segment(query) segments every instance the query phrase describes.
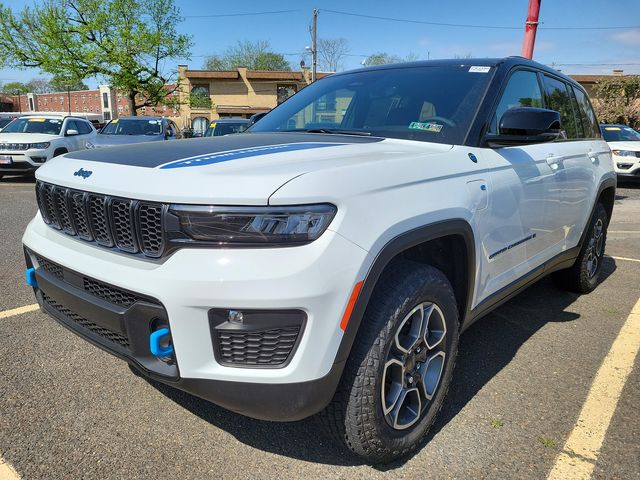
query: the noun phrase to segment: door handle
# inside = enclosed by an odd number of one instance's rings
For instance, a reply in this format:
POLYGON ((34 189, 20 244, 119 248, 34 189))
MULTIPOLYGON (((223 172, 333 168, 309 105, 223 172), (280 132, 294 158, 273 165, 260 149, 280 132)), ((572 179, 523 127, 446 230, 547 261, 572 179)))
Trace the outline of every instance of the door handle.
POLYGON ((592 163, 597 165, 599 162, 599 157, 597 153, 591 150, 588 153, 589 159, 590 159, 592 163))
POLYGON ((552 170, 557 170, 560 166, 563 160, 563 156, 555 156, 551 154, 547 156, 546 160, 547 164, 551 167, 552 170))

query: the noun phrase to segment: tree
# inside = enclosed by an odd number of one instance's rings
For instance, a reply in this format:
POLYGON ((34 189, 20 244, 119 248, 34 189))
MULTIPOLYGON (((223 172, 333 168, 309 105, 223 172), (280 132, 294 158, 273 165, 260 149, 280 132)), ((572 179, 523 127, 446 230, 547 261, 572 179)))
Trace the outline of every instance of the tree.
POLYGON ((49 82, 50 86, 51 84, 52 91, 57 92, 69 90, 71 91, 88 90, 88 86, 81 80, 75 79, 71 77, 63 75, 58 74, 53 77, 49 82))
POLYGON ((49 93, 54 91, 49 81, 42 78, 35 78, 28 81, 26 85, 30 93, 34 93, 38 94, 49 93))
POLYGON ((347 39, 343 38, 328 39, 322 38, 317 41, 317 52, 320 70, 332 72, 335 72, 342 68, 342 62, 345 56, 349 53, 350 49, 347 39))
POLYGON ((399 63, 403 61, 403 59, 397 55, 389 54, 385 52, 379 52, 373 54, 366 58, 363 64, 365 66, 372 66, 388 64, 395 63, 399 63))
POLYGON ((0 87, 0 92, 8 94, 15 94, 19 93, 21 94, 25 94, 29 92, 29 88, 25 83, 15 81, 4 84, 0 87))
POLYGON ((10 66, 21 68, 33 67, 54 75, 67 75, 76 81, 95 76, 101 77, 119 91, 126 92, 132 114, 142 107, 166 103, 179 87, 175 70, 167 70, 165 66, 171 64, 171 59, 190 58, 191 37, 177 32, 177 26, 182 20, 173 0, 48 0, 32 7, 25 7, 18 15, 0 3, 0 58, 5 58, 10 66), (174 82, 175 86, 167 89, 167 84, 174 82))
POLYGON ((608 123, 623 123, 635 128, 640 127, 640 76, 627 77, 622 76, 606 79, 598 82, 595 89, 595 93, 594 106, 599 120, 608 123))
POLYGON ((269 41, 240 41, 234 46, 228 48, 224 53, 211 55, 205 60, 204 68, 217 71, 224 70, 233 70, 239 67, 245 67, 252 70, 287 71, 291 70, 290 64, 281 54, 271 51, 271 47, 269 41))

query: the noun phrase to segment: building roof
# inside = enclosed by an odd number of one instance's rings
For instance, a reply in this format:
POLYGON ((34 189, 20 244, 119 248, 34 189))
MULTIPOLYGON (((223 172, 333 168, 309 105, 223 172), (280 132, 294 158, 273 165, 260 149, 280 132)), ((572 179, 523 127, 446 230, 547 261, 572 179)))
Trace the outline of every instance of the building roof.
MULTIPOLYGON (((303 71, 278 71, 256 70, 246 70, 246 77, 253 80, 300 81, 304 81, 303 71)), ((194 79, 236 79, 240 78, 239 70, 220 71, 206 70, 191 70, 187 69, 184 74, 187 78, 194 79)), ((325 72, 317 72, 317 78, 321 78, 332 74, 325 72)))

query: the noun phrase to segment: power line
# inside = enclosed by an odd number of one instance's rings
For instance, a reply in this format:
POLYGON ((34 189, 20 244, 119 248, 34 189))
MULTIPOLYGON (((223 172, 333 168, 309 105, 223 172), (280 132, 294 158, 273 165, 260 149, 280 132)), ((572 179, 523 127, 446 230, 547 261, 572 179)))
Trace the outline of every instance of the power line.
POLYGON ((191 15, 185 16, 182 18, 208 18, 231 17, 258 16, 279 14, 300 12, 302 10, 296 9, 290 10, 267 11, 255 12, 238 13, 222 14, 200 15, 191 15))
MULTIPOLYGON (((422 24, 426 25, 452 27, 469 28, 493 29, 514 30, 520 30, 524 27, 497 25, 460 24, 437 22, 433 22, 418 20, 378 16, 326 9, 322 9, 322 12, 331 13, 341 15, 372 19, 405 23, 422 24)), ((636 25, 628 26, 608 26, 596 27, 592 26, 580 27, 539 27, 540 29, 551 30, 609 30, 624 29, 639 28, 640 26, 636 25)))

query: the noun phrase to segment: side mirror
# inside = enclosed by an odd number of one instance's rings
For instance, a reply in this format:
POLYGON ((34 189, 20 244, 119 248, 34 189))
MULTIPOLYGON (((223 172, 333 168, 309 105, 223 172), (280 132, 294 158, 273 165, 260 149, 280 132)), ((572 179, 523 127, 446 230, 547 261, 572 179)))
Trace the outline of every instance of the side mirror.
POLYGON ((68 136, 72 136, 79 135, 79 134, 78 130, 72 129, 68 129, 65 135, 68 136))
POLYGON ((530 107, 515 107, 508 110, 503 114, 498 127, 499 133, 495 134, 489 133, 485 135, 485 141, 492 147, 526 145, 549 142, 556 140, 561 135, 561 125, 559 112, 553 110, 530 107))
POLYGON ((263 112, 252 115, 250 118, 249 125, 250 126, 251 126, 256 123, 266 115, 267 115, 268 112, 263 112))

